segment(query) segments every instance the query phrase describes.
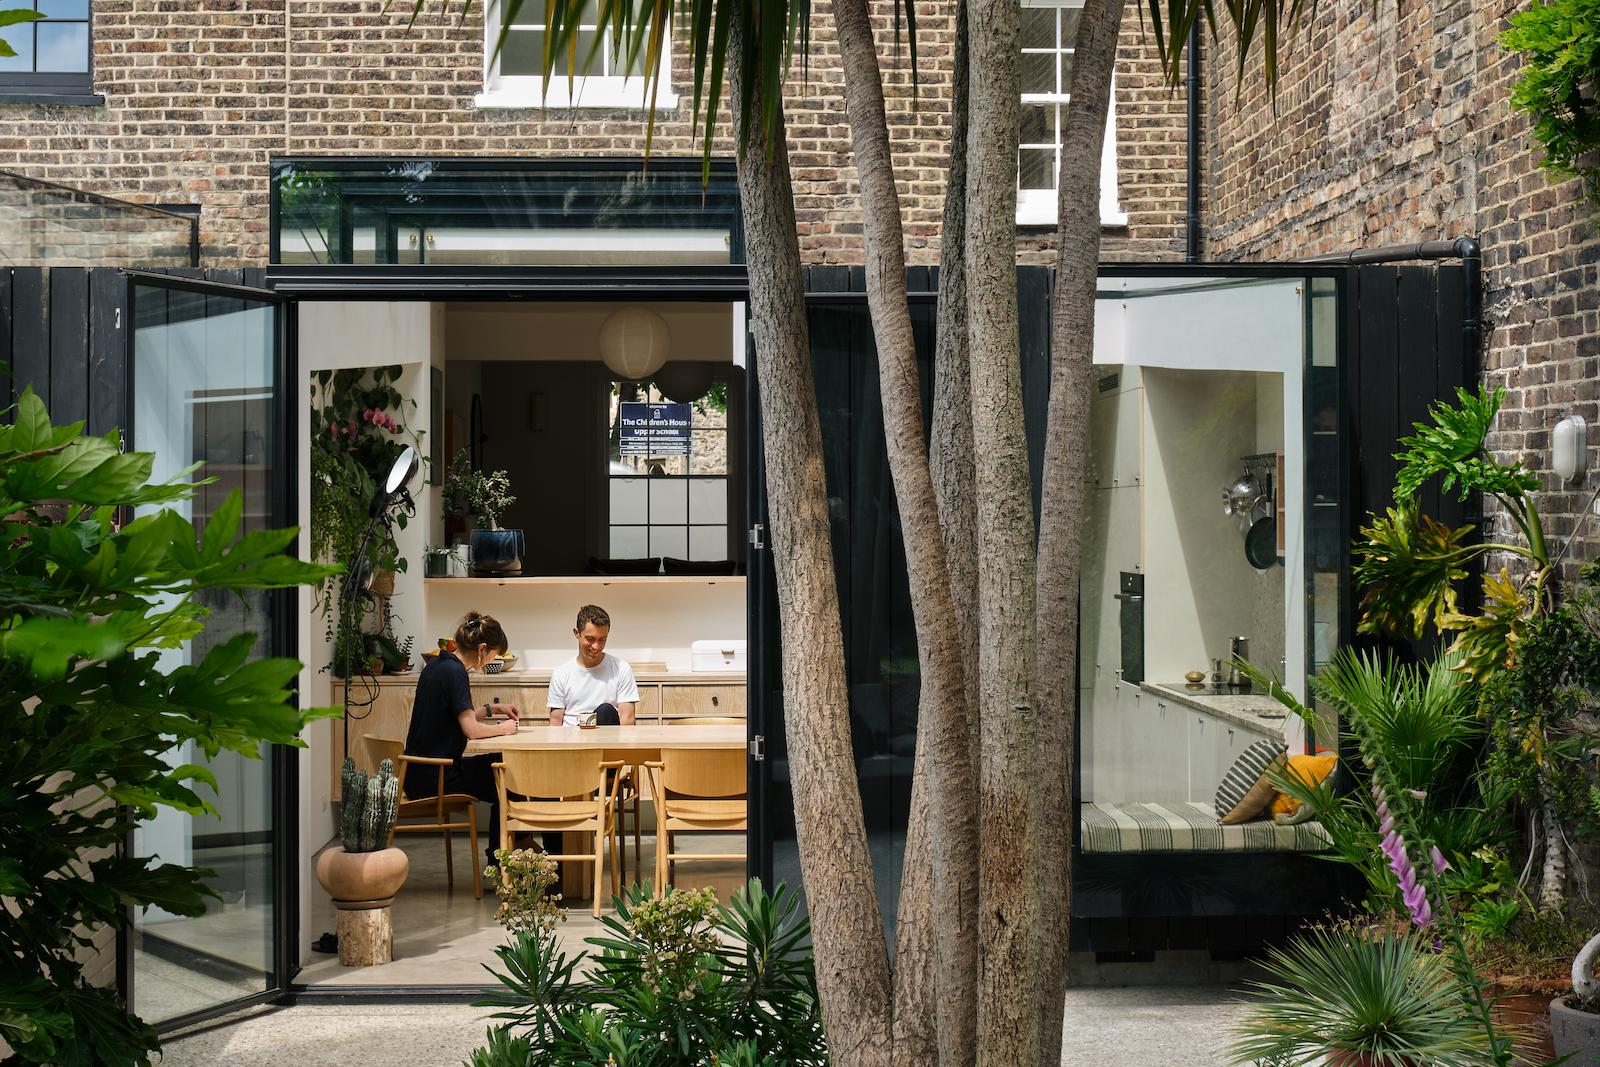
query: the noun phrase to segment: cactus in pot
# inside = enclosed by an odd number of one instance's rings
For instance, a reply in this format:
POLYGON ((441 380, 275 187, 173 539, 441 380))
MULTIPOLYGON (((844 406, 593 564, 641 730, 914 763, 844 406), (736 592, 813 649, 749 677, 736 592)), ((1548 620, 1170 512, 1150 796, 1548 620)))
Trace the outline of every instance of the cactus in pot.
POLYGON ((357 770, 351 758, 345 759, 341 772, 343 802, 340 818, 341 847, 327 848, 317 857, 316 875, 340 909, 383 908, 403 883, 410 867, 404 851, 388 845, 398 809, 399 782, 393 774, 391 761, 385 759, 373 775, 357 770))
POLYGON ((341 815, 341 841, 347 854, 373 852, 387 847, 397 812, 399 783, 393 774, 391 760, 382 760, 376 773, 370 776, 356 769, 353 760, 347 757, 341 772, 343 804, 341 815))

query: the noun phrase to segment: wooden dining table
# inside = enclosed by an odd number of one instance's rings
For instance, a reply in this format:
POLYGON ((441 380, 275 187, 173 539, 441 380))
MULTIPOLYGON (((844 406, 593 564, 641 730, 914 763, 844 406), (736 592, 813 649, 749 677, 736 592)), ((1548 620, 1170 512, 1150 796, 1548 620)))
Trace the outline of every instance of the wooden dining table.
MULTIPOLYGON (((679 725, 644 724, 594 727, 551 726, 544 722, 523 721, 516 734, 468 740, 464 754, 468 756, 520 750, 601 749, 605 761, 619 760, 636 767, 648 761, 659 760, 662 748, 685 749, 742 750, 747 746, 747 724, 687 723, 679 725)), ((592 868, 588 863, 563 864, 561 887, 564 897, 585 898, 590 892, 592 868)), ((565 852, 585 852, 581 834, 572 834, 563 846, 565 852)))

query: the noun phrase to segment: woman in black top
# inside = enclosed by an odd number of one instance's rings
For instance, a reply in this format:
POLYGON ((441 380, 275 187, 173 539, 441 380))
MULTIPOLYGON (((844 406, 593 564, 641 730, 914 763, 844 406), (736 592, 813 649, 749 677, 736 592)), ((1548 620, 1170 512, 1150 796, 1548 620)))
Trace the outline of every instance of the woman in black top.
MULTIPOLYGON (((516 734, 520 710, 515 704, 497 703, 494 709, 510 717, 504 722, 487 722, 488 705, 475 706, 467 675, 509 648, 502 626, 490 616, 470 611, 455 631, 456 651, 435 656, 424 668, 419 678, 405 748, 407 754, 455 761, 444 773, 444 792, 467 794, 490 804, 487 858, 493 864, 499 836, 499 807, 492 766, 498 757, 493 754, 462 757, 467 740, 516 734)), ((404 787, 409 800, 435 795, 438 778, 436 767, 418 765, 409 767, 404 787)))

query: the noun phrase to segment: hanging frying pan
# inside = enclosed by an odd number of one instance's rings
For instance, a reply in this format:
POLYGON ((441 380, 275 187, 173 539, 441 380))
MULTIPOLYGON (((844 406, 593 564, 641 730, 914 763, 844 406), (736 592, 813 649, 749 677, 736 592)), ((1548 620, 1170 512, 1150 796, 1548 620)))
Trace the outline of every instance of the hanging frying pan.
POLYGON ((1269 514, 1254 519, 1245 534, 1245 553, 1247 561, 1251 566, 1259 570, 1265 570, 1277 563, 1276 542, 1276 520, 1269 514))

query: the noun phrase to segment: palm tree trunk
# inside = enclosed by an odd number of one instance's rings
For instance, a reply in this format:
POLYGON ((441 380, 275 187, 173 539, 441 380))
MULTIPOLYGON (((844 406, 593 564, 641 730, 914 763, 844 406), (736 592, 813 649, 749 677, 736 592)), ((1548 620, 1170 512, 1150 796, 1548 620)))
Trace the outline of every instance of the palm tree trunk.
POLYGON ((1543 852, 1539 896, 1539 910, 1546 911, 1561 909, 1565 903, 1566 870, 1566 851, 1558 814, 1548 787, 1541 784, 1541 829, 1543 841, 1543 852))
POLYGON ((1074 811, 1073 758, 1077 713, 1077 639, 1086 464, 1089 436, 1095 305, 1100 239, 1100 181, 1102 148, 1113 70, 1126 0, 1086 0, 1079 24, 1059 178, 1056 282, 1052 308, 1051 375, 1041 496, 1038 573, 1039 781, 1043 818, 1039 826, 1041 895, 1045 901, 1040 928, 1040 1065, 1060 1063, 1071 908, 1071 842, 1074 811))
MULTIPOLYGON (((815 951, 818 991, 833 1061, 845 1067, 887 1064, 889 1051, 890 974, 852 752, 843 642, 831 542, 821 441, 786 146, 780 132, 769 147, 755 122, 737 150, 737 168, 747 247, 751 322, 758 362, 772 549, 778 592, 786 734, 798 840, 815 951)), ((745 42, 736 24, 728 46, 732 113, 740 114, 745 42)))
POLYGON ((1035 534, 1020 391, 1015 241, 1019 0, 973 0, 969 25, 969 70, 983 72, 969 87, 969 130, 982 132, 968 142, 966 257, 975 484, 977 503, 979 708, 981 745, 980 790, 980 967, 978 997, 979 1062, 1019 1064, 1035 1063, 1038 1052, 1037 925, 1039 918, 1036 827, 1038 819, 1035 695, 1035 534))
POLYGON ((914 777, 925 777, 932 823, 933 907, 942 924, 937 944, 939 1054, 944 1063, 970 1063, 975 1020, 972 1010, 977 947, 976 910, 976 781, 968 747, 960 634, 949 582, 937 504, 923 430, 920 381, 906 289, 903 234, 880 75, 867 0, 831 0, 846 83, 846 107, 861 190, 868 304, 876 344, 887 452, 902 529, 921 674, 919 732, 932 732, 928 744, 919 742, 914 777))

